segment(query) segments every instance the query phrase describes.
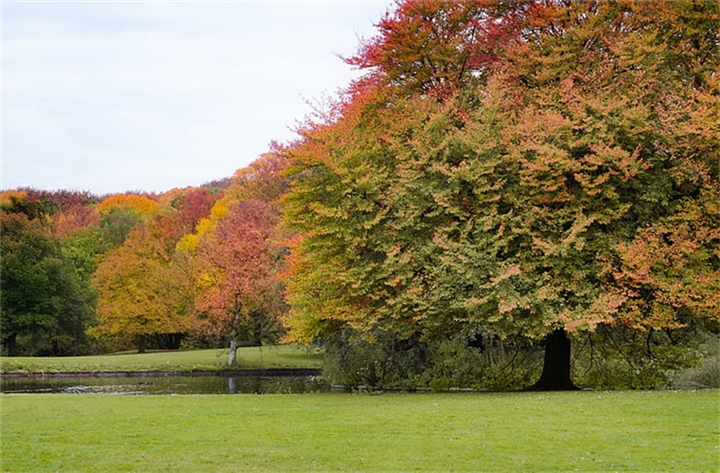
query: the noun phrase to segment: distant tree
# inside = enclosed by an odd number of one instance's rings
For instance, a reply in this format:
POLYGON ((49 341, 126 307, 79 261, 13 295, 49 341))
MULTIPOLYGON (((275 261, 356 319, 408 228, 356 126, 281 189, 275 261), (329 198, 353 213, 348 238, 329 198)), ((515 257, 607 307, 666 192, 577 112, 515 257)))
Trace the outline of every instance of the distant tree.
POLYGON ((254 345, 260 345, 263 338, 275 323, 280 301, 276 271, 277 259, 272 252, 275 219, 269 205, 260 201, 245 201, 232 206, 224 217, 217 220, 214 226, 203 235, 197 247, 199 262, 198 284, 200 291, 195 303, 197 328, 205 333, 228 337, 230 350, 227 366, 235 366, 236 351, 243 338, 254 345))
POLYGON ((194 287, 195 267, 196 263, 187 252, 177 250, 179 242, 188 234, 192 233, 199 221, 208 216, 213 206, 221 195, 208 189, 200 188, 174 189, 160 197, 152 212, 144 217, 122 203, 110 208, 107 215, 120 217, 134 214, 137 218, 109 220, 114 223, 133 223, 126 226, 117 225, 117 231, 105 233, 112 237, 116 235, 119 246, 104 256, 92 278, 100 291, 100 302, 98 310, 101 324, 92 331, 94 335, 108 338, 116 342, 133 342, 141 352, 152 342, 159 342, 164 348, 175 348, 190 329, 190 316, 195 295, 194 287), (121 237, 126 230, 129 236, 121 237))
POLYGON ((148 220, 158 205, 156 201, 152 200, 145 195, 135 194, 116 194, 105 198, 98 204, 97 209, 100 213, 101 217, 99 224, 101 236, 109 250, 120 246, 128 236, 131 230, 140 222, 148 220))
POLYGON ((100 324, 91 331, 96 336, 134 343, 139 352, 144 352, 150 340, 158 336, 184 333, 189 329, 187 293, 187 285, 192 283, 181 269, 174 264, 170 247, 164 237, 162 225, 148 223, 136 227, 121 246, 106 255, 93 276, 93 281, 100 293, 98 312, 100 324))
POLYGON ((71 235, 61 238, 60 239, 65 257, 72 263, 81 279, 90 281, 103 255, 106 251, 106 247, 101 238, 97 227, 92 225, 74 230, 71 235))
POLYGON ((117 206, 101 213, 101 218, 98 225, 99 229, 99 235, 108 251, 123 244, 131 232, 142 220, 142 214, 134 209, 123 206, 117 206))
POLYGON ((270 152, 266 153, 246 167, 238 170, 233 177, 232 185, 228 188, 226 195, 233 198, 237 201, 259 200, 273 205, 277 204, 278 199, 288 190, 289 183, 284 173, 287 162, 278 144, 273 144, 270 152))
POLYGON ((30 219, 48 219, 51 215, 57 211, 57 205, 45 199, 39 198, 34 189, 22 189, 18 190, 6 191, 0 194, 0 208, 3 212, 12 213, 24 214, 30 219))
POLYGON ((101 212, 105 212, 115 207, 125 207, 130 208, 142 214, 148 214, 157 208, 157 202, 149 198, 145 195, 133 194, 114 194, 104 199, 99 203, 98 208, 101 212))
POLYGON ((223 190, 227 188, 231 185, 232 181, 232 177, 226 177, 224 178, 216 179, 203 184, 199 187, 203 188, 212 189, 218 189, 223 190))
POLYGON ((79 353, 85 344, 85 331, 94 321, 94 309, 96 294, 89 282, 85 281, 64 253, 60 241, 53 237, 39 218, 30 219, 26 214, 2 212, 1 216, 2 230, 0 237, 2 255, 0 277, 0 323, 2 327, 2 345, 10 357, 22 353, 30 355, 47 354, 59 355, 79 353))

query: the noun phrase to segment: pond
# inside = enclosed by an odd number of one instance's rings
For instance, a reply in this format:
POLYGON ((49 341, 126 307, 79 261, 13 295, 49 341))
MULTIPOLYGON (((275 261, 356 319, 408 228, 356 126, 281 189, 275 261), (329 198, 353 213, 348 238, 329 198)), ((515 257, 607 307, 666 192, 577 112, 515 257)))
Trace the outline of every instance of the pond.
POLYGON ((332 388, 314 376, 173 376, 152 377, 144 376, 142 377, 98 377, 16 378, 5 378, 0 380, 0 393, 66 393, 134 395, 157 394, 275 394, 330 392, 332 388))

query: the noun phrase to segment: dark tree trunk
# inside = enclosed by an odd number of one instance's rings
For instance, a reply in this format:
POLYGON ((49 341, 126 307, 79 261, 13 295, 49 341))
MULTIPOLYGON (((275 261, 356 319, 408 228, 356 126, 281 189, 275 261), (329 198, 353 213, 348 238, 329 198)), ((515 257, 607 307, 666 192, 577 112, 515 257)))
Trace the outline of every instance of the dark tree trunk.
POLYGON ((258 346, 256 347, 262 346, 263 333, 262 328, 262 320, 258 319, 256 322, 253 332, 253 337, 252 346, 258 346))
POLYGON ((138 354, 142 354, 146 353, 146 341, 144 336, 141 335, 137 337, 136 341, 136 345, 138 354))
POLYGON ((5 343, 7 348, 8 356, 12 357, 17 356, 17 335, 14 333, 6 337, 5 343))
POLYGON ((571 352, 571 343, 564 329, 557 329, 547 335, 545 342, 545 351, 543 369, 540 379, 532 386, 528 389, 538 391, 553 391, 574 390, 578 389, 571 380, 570 372, 571 352))

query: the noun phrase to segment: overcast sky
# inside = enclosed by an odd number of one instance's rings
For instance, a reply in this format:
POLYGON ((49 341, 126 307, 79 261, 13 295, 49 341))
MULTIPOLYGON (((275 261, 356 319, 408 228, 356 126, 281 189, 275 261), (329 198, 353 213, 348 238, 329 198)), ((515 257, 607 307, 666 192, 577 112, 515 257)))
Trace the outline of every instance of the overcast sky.
POLYGON ((10 2, 2 0, 2 190, 29 187, 48 190, 67 189, 103 194, 137 190, 163 192, 175 187, 193 186, 231 175, 268 150, 271 141, 285 142, 293 138, 293 126, 312 111, 307 102, 316 102, 345 86, 359 73, 341 61, 336 55, 353 55, 361 39, 375 35, 375 24, 392 4, 383 1, 273 2, 131 2, 127 1, 65 2, 10 2))

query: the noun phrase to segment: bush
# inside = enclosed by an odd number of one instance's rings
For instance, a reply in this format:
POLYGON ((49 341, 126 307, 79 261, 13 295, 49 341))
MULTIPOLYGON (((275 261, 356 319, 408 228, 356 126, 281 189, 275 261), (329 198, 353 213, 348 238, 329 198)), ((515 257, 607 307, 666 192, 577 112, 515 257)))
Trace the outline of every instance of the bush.
POLYGON ((699 351, 703 356, 698 365, 676 372, 672 377, 672 387, 679 389, 716 389, 720 388, 720 336, 709 336, 706 341, 701 347, 699 351))
POLYGON ((700 366, 679 371, 673 376, 672 383, 672 387, 679 389, 716 389, 720 388, 720 356, 715 355, 704 359, 701 363, 700 366))
POLYGON ((439 391, 461 388, 471 388, 481 390, 505 390, 520 389, 529 385, 539 374, 542 358, 541 350, 526 339, 505 340, 486 334, 465 334, 442 340, 428 342, 414 338, 402 339, 386 332, 377 330, 368 336, 362 336, 348 329, 343 331, 324 343, 325 355, 323 377, 331 383, 354 388, 364 387, 373 390, 381 388, 403 388, 407 389, 426 388, 439 391))
POLYGON ((691 367, 696 364, 699 357, 698 347, 705 335, 690 327, 673 330, 655 330, 639 331, 620 327, 600 326, 595 332, 582 334, 574 338, 573 378, 578 386, 599 389, 645 389, 666 387, 670 386, 673 373, 677 370, 691 367))
POLYGON ((415 378, 424 368, 423 361, 426 357, 426 347, 417 340, 407 339, 400 339, 387 332, 378 330, 366 337, 349 329, 345 329, 323 344, 325 351, 323 377, 332 383, 354 388, 364 387, 372 390, 384 387, 408 387, 408 380, 415 378))

